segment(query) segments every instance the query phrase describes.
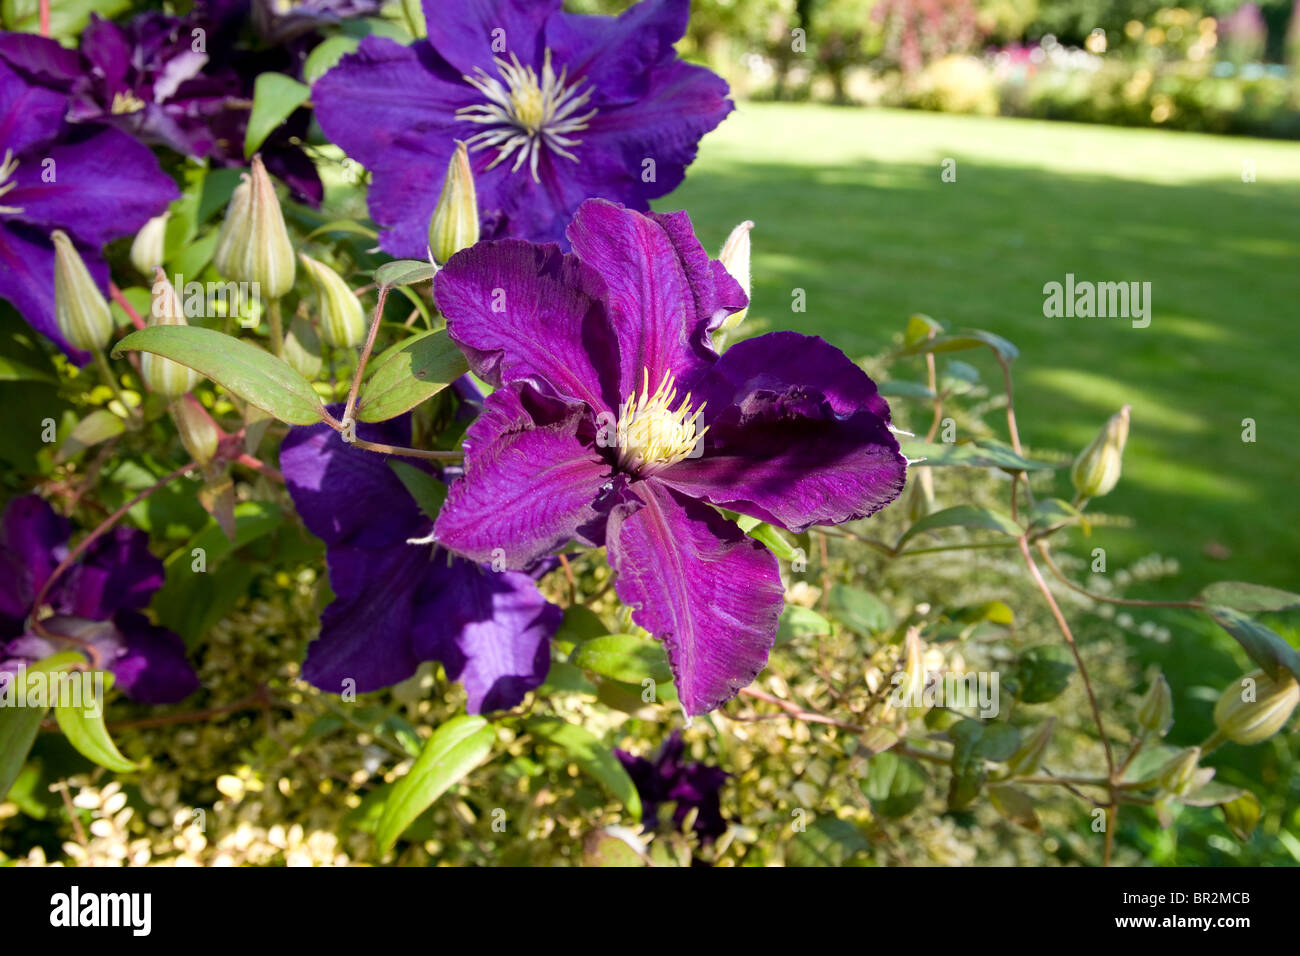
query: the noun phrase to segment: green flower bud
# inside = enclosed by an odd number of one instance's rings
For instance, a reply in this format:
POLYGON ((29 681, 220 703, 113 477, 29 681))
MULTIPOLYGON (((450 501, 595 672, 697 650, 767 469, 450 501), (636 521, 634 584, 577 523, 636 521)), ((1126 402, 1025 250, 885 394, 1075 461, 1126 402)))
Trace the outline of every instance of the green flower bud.
POLYGON ((443 186, 429 225, 428 238, 430 254, 436 263, 443 264, 459 251, 473 245, 479 239, 480 227, 475 185, 465 143, 457 141, 456 150, 449 163, 443 186))
POLYGON ((1110 419, 1095 439, 1080 454, 1074 463, 1071 472, 1072 482, 1080 495, 1091 498, 1103 496, 1112 490, 1120 478, 1123 451, 1129 434, 1130 406, 1126 405, 1110 419))
POLYGON ((299 257, 315 289, 318 298, 321 338, 331 346, 350 348, 360 345, 365 338, 367 327, 365 315, 361 302, 342 277, 330 267, 301 253, 299 257))
MULTIPOLYGON (((142 352, 141 357, 141 371, 143 379, 151 391, 170 399, 177 399, 196 386, 202 378, 198 373, 184 365, 149 352, 142 352)), ((149 325, 187 325, 180 299, 160 267, 156 268, 152 290, 151 311, 149 325)))
POLYGON ((1031 737, 1025 741, 1007 763, 1009 776, 1031 776, 1037 771, 1054 733, 1056 718, 1050 716, 1031 737))
POLYGON ((55 230, 51 235, 55 250, 54 286, 57 324, 60 331, 69 344, 76 348, 89 351, 102 351, 108 343, 113 331, 113 323, 108 305, 72 242, 62 230, 55 230))
POLYGON ((1138 721, 1141 729, 1164 737, 1173 721, 1172 698, 1170 688, 1162 674, 1158 674, 1143 698, 1138 710, 1138 721))
POLYGON ((1280 680, 1275 680, 1260 670, 1255 670, 1225 690, 1214 708, 1214 720, 1221 734, 1234 742, 1245 745, 1260 743, 1279 731, 1291 716, 1300 701, 1300 684, 1288 673, 1280 680))
POLYGON ((1187 747, 1175 754, 1161 769, 1157 778, 1158 786, 1178 796, 1186 792, 1198 781, 1197 772, 1201 751, 1200 747, 1187 747))
POLYGON ((166 230, 170 211, 149 220, 137 233, 130 250, 130 259, 135 268, 145 276, 151 275, 156 267, 162 265, 164 257, 166 230))
POLYGON ((191 395, 186 394, 172 402, 170 410, 183 445, 194 461, 201 465, 207 465, 215 456, 222 436, 221 430, 204 407, 191 395))
POLYGON ((261 295, 276 300, 292 288, 295 272, 294 253, 274 187, 259 156, 254 155, 251 172, 243 179, 232 195, 214 253, 214 265, 225 278, 240 282, 257 283, 261 295))
MULTIPOLYGON (((719 260, 727 271, 739 284, 747 297, 751 295, 751 249, 750 232, 755 225, 752 221, 747 220, 735 227, 724 244, 719 256, 719 260)), ((733 329, 742 323, 748 312, 748 306, 724 319, 721 327, 724 331, 733 329)))

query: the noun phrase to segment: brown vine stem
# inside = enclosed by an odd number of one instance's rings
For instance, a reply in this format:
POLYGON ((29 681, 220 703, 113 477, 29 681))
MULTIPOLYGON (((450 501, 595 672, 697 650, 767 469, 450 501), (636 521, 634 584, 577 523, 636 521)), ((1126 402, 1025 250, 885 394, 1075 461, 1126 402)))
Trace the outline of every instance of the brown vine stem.
POLYGON ((93 666, 100 667, 101 659, 97 649, 91 644, 67 635, 52 634, 44 628, 37 616, 47 600, 54 585, 70 566, 78 560, 91 544, 112 528, 132 507, 196 466, 191 460, 140 492, 120 507, 81 540, 53 570, 40 589, 32 603, 32 627, 42 636, 58 641, 66 641, 79 645, 91 658, 93 666))
POLYGON ((376 339, 389 289, 387 285, 379 287, 376 304, 368 334, 355 371, 344 410, 343 421, 345 425, 353 420, 353 416, 363 376, 376 339))
POLYGON ((1038 548, 1045 563, 1056 578, 1069 589, 1098 602, 1116 605, 1138 607, 1204 610, 1205 605, 1196 600, 1170 601, 1128 599, 1105 596, 1091 592, 1067 578, 1051 557, 1046 542, 1038 541, 1038 548))

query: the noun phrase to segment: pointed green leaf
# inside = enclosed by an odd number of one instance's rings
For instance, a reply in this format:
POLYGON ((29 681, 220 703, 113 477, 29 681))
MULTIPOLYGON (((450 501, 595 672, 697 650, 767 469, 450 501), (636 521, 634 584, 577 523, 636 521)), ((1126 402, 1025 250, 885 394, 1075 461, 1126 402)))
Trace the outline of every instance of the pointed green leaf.
POLYGON ((946 335, 941 334, 932 339, 920 339, 904 348, 898 355, 905 356, 932 353, 944 353, 986 347, 993 349, 1004 361, 1011 361, 1018 357, 1018 349, 1010 342, 1001 336, 982 330, 962 330, 964 331, 946 335))
POLYGON ((308 425, 323 421, 325 414, 321 401, 309 382, 285 362, 256 346, 216 331, 195 326, 168 326, 151 327, 133 332, 120 341, 112 352, 115 357, 132 350, 151 352, 171 359, 196 370, 237 396, 289 424, 308 425))
POLYGON ((495 728, 480 715, 459 715, 441 725, 427 742, 408 774, 396 782, 385 804, 376 831, 376 839, 382 851, 390 849, 402 833, 449 788, 462 779, 488 757, 495 739, 495 728))
POLYGON ((662 645, 650 638, 632 634, 607 634, 582 643, 571 653, 570 662, 584 670, 627 683, 638 684, 648 678, 658 683, 667 683, 673 679, 662 645))
POLYGON ((88 448, 124 433, 126 425, 121 418, 106 409, 97 409, 82 418, 61 443, 55 456, 55 460, 61 462, 76 456, 88 448))
POLYGON ((244 145, 244 159, 251 158, 271 133, 310 97, 310 87, 282 73, 266 72, 257 76, 254 89, 253 102, 246 129, 244 145))
POLYGON ((447 486, 438 480, 434 476, 410 463, 393 458, 388 460, 388 464, 417 503, 423 514, 432 519, 436 518, 447 495, 447 486))
POLYGON ((1300 654, 1272 629, 1229 607, 1213 606, 1207 609, 1211 617, 1239 643, 1250 657, 1272 678, 1279 679, 1284 671, 1288 671, 1300 681, 1300 654))
MULTIPOLYGON (((113 742, 105 725, 105 701, 100 699, 93 701, 82 701, 82 706, 72 706, 65 703, 54 707, 54 713, 59 726, 71 745, 79 752, 93 762, 114 772, 125 772, 137 769, 138 765, 124 757, 113 742)), ((113 675, 107 672, 101 672, 103 677, 105 691, 113 685, 113 675)))
POLYGON ((639 821, 642 813, 641 801, 635 786, 620 762, 610 749, 583 727, 556 719, 529 720, 527 726, 532 733, 561 747, 581 770, 601 784, 611 796, 620 801, 630 815, 639 821))
POLYGON ((960 505, 927 515, 910 527, 900 538, 895 547, 900 550, 904 543, 916 535, 923 532, 952 527, 961 527, 996 531, 1009 536, 1018 536, 1023 532, 1018 524, 1003 514, 984 508, 966 505, 960 505))
POLYGON ((1230 581, 1211 584, 1202 591, 1201 598, 1205 604, 1227 607, 1246 612, 1268 612, 1287 611, 1300 609, 1300 594, 1250 583, 1230 581))
POLYGON ((903 455, 911 461, 923 459, 926 466, 992 467, 1013 471, 1050 470, 1057 468, 1054 464, 1026 459, 1000 443, 989 439, 946 443, 936 443, 917 440, 904 441, 899 444, 903 455))
POLYGON ((428 260, 396 260, 384 264, 374 271, 375 284, 382 287, 390 287, 414 284, 432 279, 437 270, 428 260))
POLYGON ((402 341, 389 348, 376 359, 371 373, 362 387, 357 406, 357 419, 366 422, 381 422, 405 413, 448 386, 468 370, 468 364, 460 350, 448 336, 444 329, 422 333, 402 341))
MULTIPOLYGON (((7 700, 0 708, 0 801, 4 800, 21 772, 48 708, 32 706, 15 706, 7 700)), ((78 653, 64 652, 36 662, 13 676, 5 694, 16 694, 16 680, 25 680, 27 675, 38 672, 46 675, 68 670, 85 663, 85 658, 78 653)))

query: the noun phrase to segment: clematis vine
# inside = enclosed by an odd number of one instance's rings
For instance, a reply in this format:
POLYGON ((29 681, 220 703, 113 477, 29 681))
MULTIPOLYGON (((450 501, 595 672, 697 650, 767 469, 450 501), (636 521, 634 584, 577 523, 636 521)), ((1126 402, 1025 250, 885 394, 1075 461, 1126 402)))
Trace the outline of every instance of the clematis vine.
POLYGON ((484 237, 563 241, 563 230, 580 203, 590 197, 607 198, 646 211, 649 200, 670 193, 681 181, 703 135, 716 127, 732 108, 725 82, 708 70, 681 62, 673 47, 687 27, 690 0, 643 0, 616 18, 563 13, 560 0, 425 0, 428 38, 407 46, 374 35, 314 84, 313 95, 318 120, 327 136, 371 171, 370 212, 381 228, 380 245, 394 256, 425 257, 427 230, 456 141, 465 141, 471 150, 484 237))
POLYGON ((164 581, 163 563, 149 551, 147 535, 141 530, 119 527, 96 540, 78 560, 49 585, 51 575, 68 554, 69 523, 37 495, 12 499, 0 519, 0 675, 62 651, 79 650, 94 664, 114 673, 115 683, 130 699, 160 705, 181 700, 199 687, 198 677, 186 658, 184 643, 175 633, 154 624, 142 613, 164 581))
POLYGON ((819 338, 783 331, 744 340, 718 356, 710 334, 748 301, 735 280, 702 249, 684 212, 648 215, 594 199, 583 204, 566 233, 573 251, 516 240, 483 242, 453 257, 435 278, 435 298, 477 376, 497 387, 466 434, 464 476, 452 484, 434 529, 436 541, 477 562, 500 557, 508 568, 523 568, 571 542, 607 547, 620 599, 633 609, 633 620, 664 642, 683 707, 688 715, 703 714, 730 699, 762 670, 775 637, 784 597, 777 559, 717 509, 729 509, 795 531, 864 518, 890 503, 903 488, 906 463, 889 428, 890 410, 870 378, 843 354, 819 338))
MULTIPOLYGON (((465 685, 470 713, 513 708, 546 678, 550 660, 550 640, 562 618, 561 609, 541 596, 532 574, 517 571, 497 572, 451 555, 442 549, 408 541, 428 533, 431 524, 383 457, 348 446, 335 430, 321 425, 293 428, 282 444, 280 462, 288 489, 307 528, 326 543, 330 581, 336 597, 322 614, 320 635, 309 648, 302 674, 306 681, 334 694, 348 689, 365 692, 393 685, 412 676, 422 661, 441 661, 449 677, 465 685)), ((362 440, 409 446, 411 435, 409 415, 378 424, 357 424, 356 435, 362 440)))
POLYGON ((31 326, 79 361, 85 361, 85 354, 72 348, 58 329, 54 297, 55 250, 50 234, 61 229, 72 240, 102 292, 108 289, 108 269, 99 252, 104 243, 136 231, 180 194, 174 182, 163 173, 150 150, 122 131, 93 125, 73 126, 66 122, 67 96, 27 79, 0 56, 0 297, 8 300, 31 326))

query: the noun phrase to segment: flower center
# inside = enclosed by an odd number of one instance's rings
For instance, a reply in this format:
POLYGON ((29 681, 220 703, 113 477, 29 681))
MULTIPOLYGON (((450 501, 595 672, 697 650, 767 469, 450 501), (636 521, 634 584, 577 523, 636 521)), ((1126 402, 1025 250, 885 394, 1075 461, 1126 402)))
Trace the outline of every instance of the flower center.
POLYGON ((692 410, 690 393, 678 403, 672 372, 666 372, 656 391, 651 395, 647 368, 643 376, 643 386, 639 395, 634 391, 620 407, 617 431, 620 467, 640 474, 655 470, 693 456, 694 451, 709 428, 697 431, 697 424, 705 405, 692 410))
POLYGON ((146 103, 129 91, 115 93, 110 109, 113 116, 138 112, 146 107, 146 103))
MULTIPOLYGON (((16 187, 17 183, 11 179, 19 164, 12 154, 12 150, 6 148, 3 159, 0 163, 0 198, 16 187)), ((0 214, 15 215, 24 211, 21 207, 0 204, 0 214)))
POLYGON ((465 80, 487 98, 486 103, 456 110, 456 118, 489 127, 466 141, 469 148, 474 151, 495 147, 499 153, 488 170, 514 156, 513 172, 517 172, 527 161, 533 180, 539 182, 538 163, 543 148, 576 163, 579 159, 569 149, 582 143, 572 135, 586 129, 597 111, 593 109, 578 115, 591 98, 591 86, 583 90, 581 81, 568 84, 566 67, 557 76, 551 64, 551 52, 547 48, 540 77, 533 68, 522 65, 514 53, 508 62, 496 57, 499 78, 490 76, 481 68, 476 68, 476 76, 463 76, 465 80))

